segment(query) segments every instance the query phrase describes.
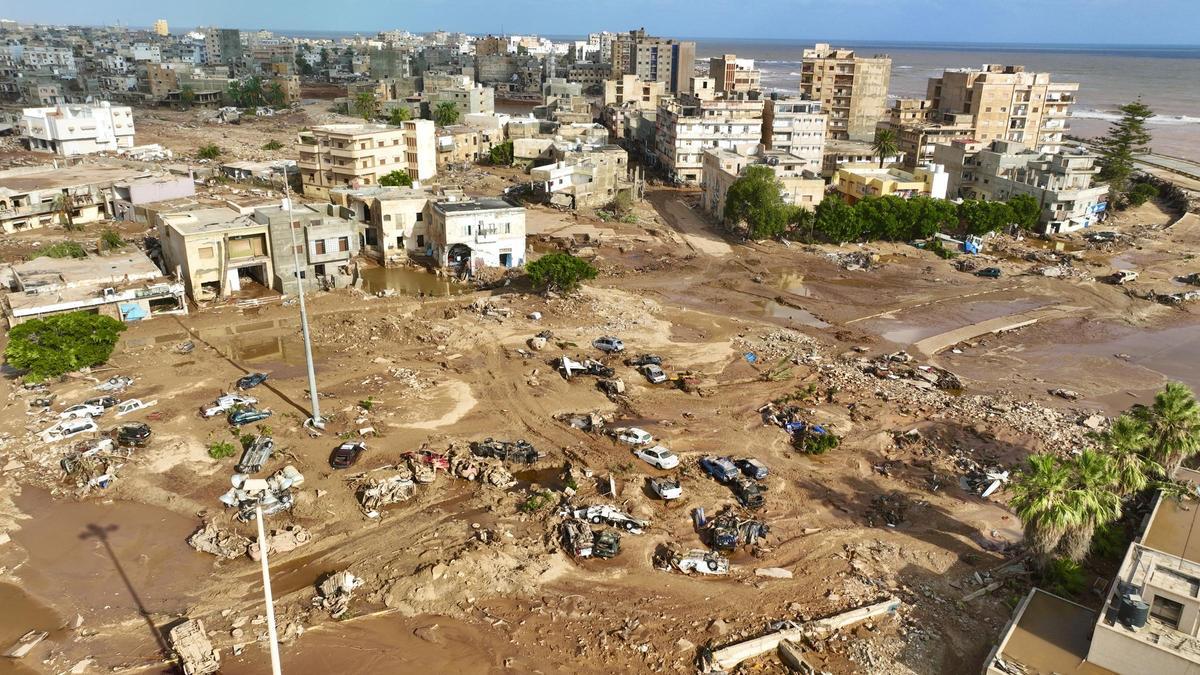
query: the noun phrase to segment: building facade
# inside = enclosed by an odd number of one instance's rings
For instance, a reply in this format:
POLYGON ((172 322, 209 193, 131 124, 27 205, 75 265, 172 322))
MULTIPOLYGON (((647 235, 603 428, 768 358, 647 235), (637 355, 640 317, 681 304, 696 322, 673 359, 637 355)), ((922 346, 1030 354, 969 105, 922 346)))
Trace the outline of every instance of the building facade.
POLYGON ((804 159, 779 150, 757 152, 750 154, 742 154, 727 150, 713 149, 705 151, 702 206, 707 213, 719 223, 726 224, 725 207, 727 192, 736 180, 744 175, 748 167, 761 166, 770 169, 780 183, 783 202, 812 211, 824 199, 825 181, 807 168, 808 162, 804 159))
POLYGON ((21 121, 21 134, 30 149, 36 152, 47 152, 62 156, 73 156, 103 152, 113 152, 134 146, 134 124, 131 107, 125 106, 113 106, 107 102, 101 102, 95 105, 60 105, 53 107, 24 109, 21 121))
POLYGON ((763 111, 762 144, 766 150, 778 150, 804 160, 806 164, 803 169, 819 174, 822 166, 828 117, 819 102, 772 97, 765 99, 763 111))
POLYGON ((349 217, 360 223, 363 233, 362 252, 386 265, 404 263, 411 255, 431 255, 431 242, 427 231, 428 219, 426 215, 430 194, 424 190, 407 187, 371 187, 355 189, 338 188, 331 191, 331 198, 334 203, 347 210, 349 217))
POLYGON ((254 221, 267 224, 274 256, 272 286, 275 290, 289 294, 297 293, 302 280, 306 290, 334 287, 338 278, 351 279, 350 262, 359 252, 362 240, 359 224, 355 220, 343 217, 342 210, 334 203, 317 205, 305 204, 294 204, 289 218, 288 209, 281 207, 257 208, 253 214, 254 221), (297 257, 301 268, 298 280, 296 272, 297 257), (297 249, 293 256, 293 240, 297 249))
POLYGON ((703 183, 703 155, 705 150, 716 148, 748 152, 761 142, 763 127, 763 101, 749 98, 717 99, 704 99, 692 94, 686 94, 678 98, 663 99, 657 113, 655 138, 657 159, 672 180, 685 184, 698 185, 703 183))
POLYGON ((821 102, 828 115, 827 137, 840 140, 869 140, 873 138, 876 126, 883 116, 890 82, 891 59, 887 56, 860 57, 851 49, 832 49, 829 44, 817 44, 814 48, 803 50, 800 90, 802 97, 821 102))
POLYGON ((717 92, 732 93, 738 92, 747 93, 761 90, 761 73, 755 69, 753 59, 739 59, 733 54, 725 54, 719 57, 711 57, 709 63, 709 77, 714 78, 717 92))
POLYGON ((689 78, 694 74, 695 60, 695 43, 691 42, 648 36, 643 28, 617 35, 612 45, 612 74, 614 78, 627 74, 636 75, 640 80, 663 82, 671 93, 676 93, 686 90, 689 78))
POLYGON ((928 165, 910 173, 897 168, 841 168, 833 176, 832 187, 843 196, 848 203, 853 204, 864 198, 871 197, 897 196, 905 199, 920 196, 943 199, 947 196, 948 175, 942 166, 928 165))
POLYGON ((178 271, 190 298, 197 302, 226 299, 256 284, 261 288, 271 288, 274 277, 273 259, 268 225, 228 208, 220 207, 163 213, 158 216, 158 237, 166 270, 178 271))
POLYGON ((430 251, 437 266, 452 269, 461 274, 474 272, 486 266, 506 268, 523 265, 525 261, 525 209, 502 198, 474 198, 458 201, 438 201, 429 203, 430 222, 428 228, 430 251))
POLYGON ((377 184, 380 177, 397 170, 406 171, 413 180, 426 181, 436 175, 437 162, 434 123, 429 120, 408 120, 398 127, 381 124, 334 124, 318 126, 299 135, 299 164, 305 195, 328 199, 331 187, 364 187, 377 184))

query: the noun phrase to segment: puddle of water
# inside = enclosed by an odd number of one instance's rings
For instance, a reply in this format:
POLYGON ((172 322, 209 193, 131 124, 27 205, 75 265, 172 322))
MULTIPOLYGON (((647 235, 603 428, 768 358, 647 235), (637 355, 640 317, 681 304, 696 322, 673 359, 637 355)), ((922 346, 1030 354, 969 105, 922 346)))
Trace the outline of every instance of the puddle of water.
POLYGON ((389 268, 376 267, 360 269, 364 290, 370 293, 375 293, 388 289, 407 295, 415 295, 422 291, 428 296, 448 296, 466 292, 468 287, 445 280, 425 271, 408 268, 389 268))
POLYGON ((804 274, 796 272, 782 272, 769 281, 769 285, 779 289, 801 297, 812 297, 811 289, 804 283, 805 278, 804 274))
POLYGON ((178 333, 174 333, 156 336, 154 339, 154 344, 173 343, 178 343, 183 342, 189 339, 189 334, 185 332, 180 332, 178 333))
POLYGON ((1110 356, 1117 354, 1129 354, 1128 362, 1155 371, 1170 379, 1183 382, 1195 390, 1200 391, 1200 328, 1190 325, 1155 331, 1134 331, 1110 341, 1097 344, 1071 346, 1071 352, 1093 355, 1110 356))
MULTIPOLYGON (((280 597, 305 589, 313 589, 318 580, 323 579, 326 575, 340 571, 345 568, 344 564, 340 566, 328 561, 319 560, 325 553, 316 553, 277 565, 273 564, 271 571, 271 581, 274 594, 280 597)), ((253 576, 246 579, 250 583, 257 579, 261 584, 260 577, 253 576)))
POLYGON ((769 317, 781 319, 806 326, 818 328, 825 328, 831 325, 820 319, 807 310, 782 304, 776 301, 768 301, 764 306, 764 314, 769 317))
POLYGON ((32 667, 38 657, 51 645, 62 637, 64 622, 60 616, 50 608, 30 596, 17 586, 0 582, 0 606, 3 610, 0 614, 0 646, 6 648, 27 632, 33 630, 50 632, 50 636, 37 647, 25 660, 29 665, 10 659, 0 659, 0 673, 26 674, 36 672, 32 667))
POLYGON ((542 489, 560 490, 564 487, 562 479, 562 467, 550 467, 538 469, 530 469, 514 472, 513 476, 518 482, 518 488, 527 488, 535 484, 542 489))
POLYGON ((1086 247, 1082 244, 1055 240, 1049 240, 1034 238, 1026 238, 1021 243, 1030 248, 1054 251, 1059 252, 1073 252, 1082 250, 1086 247))
POLYGON ((864 326, 876 331, 883 339, 899 344, 911 344, 931 336, 968 325, 1030 310, 1047 305, 1050 301, 1027 298, 1004 301, 980 301, 955 304, 951 299, 931 307, 922 307, 906 312, 898 312, 894 315, 864 322, 864 326), (904 320, 896 317, 904 314, 922 314, 919 318, 904 320))

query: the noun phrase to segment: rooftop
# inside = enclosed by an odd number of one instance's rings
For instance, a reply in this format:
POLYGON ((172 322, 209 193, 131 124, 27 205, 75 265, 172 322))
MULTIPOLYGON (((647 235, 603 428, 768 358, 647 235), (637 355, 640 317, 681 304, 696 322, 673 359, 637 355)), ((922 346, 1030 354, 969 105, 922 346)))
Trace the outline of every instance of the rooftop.
POLYGON ((330 124, 320 125, 312 127, 312 131, 316 131, 335 134, 350 135, 359 135, 386 132, 400 132, 401 128, 377 123, 339 123, 337 124, 330 124))
POLYGON ((185 236, 207 233, 215 233, 233 229, 246 228, 265 228, 266 225, 255 222, 250 216, 241 214, 229 208, 220 207, 216 208, 202 208, 181 212, 162 214, 160 218, 166 226, 173 228, 185 236))
POLYGON ((11 270, 25 288, 39 287, 72 286, 87 284, 102 284, 110 285, 118 282, 142 279, 152 279, 161 276, 161 272, 143 252, 137 252, 111 256, 91 256, 84 258, 56 258, 42 257, 12 265, 11 270))
POLYGON ((445 213, 456 213, 476 211, 486 211, 510 209, 521 209, 522 207, 501 197, 481 197, 464 201, 448 202, 436 202, 434 207, 445 213))
POLYGON ((426 190, 413 187, 391 186, 372 186, 357 188, 334 188, 331 192, 351 195, 362 198, 374 198, 384 201, 388 200, 427 199, 431 196, 426 190))
POLYGON ((1092 629, 1097 619, 1096 612, 1035 587, 1026 598, 1005 641, 996 656, 996 661, 1001 661, 1013 667, 1013 671, 1031 675, 1111 675, 1111 671, 1086 662, 1092 629))
MULTIPOLYGON (((1200 562, 1200 533, 1197 529, 1200 504, 1194 501, 1180 501, 1172 499, 1160 499, 1153 513, 1145 535, 1141 543, 1146 547, 1191 561, 1200 562)), ((1195 484, 1200 484, 1200 472, 1182 469, 1175 476, 1180 479, 1195 484)))
POLYGON ((55 169, 48 165, 31 170, 13 170, 0 172, 0 189, 6 189, 14 193, 23 193, 40 190, 58 190, 64 188, 87 185, 107 185, 140 177, 153 175, 143 169, 88 164, 55 169))

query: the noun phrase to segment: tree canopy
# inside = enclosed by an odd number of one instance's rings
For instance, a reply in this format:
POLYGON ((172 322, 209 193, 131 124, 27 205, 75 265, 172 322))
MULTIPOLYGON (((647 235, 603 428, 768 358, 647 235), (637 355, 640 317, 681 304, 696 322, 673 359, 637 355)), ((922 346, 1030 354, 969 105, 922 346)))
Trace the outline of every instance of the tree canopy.
POLYGON ((958 206, 958 215, 966 234, 982 235, 997 231, 1014 222, 1015 218, 1013 208, 1004 202, 977 200, 965 200, 958 206))
POLYGON ((584 260, 566 253, 550 253, 526 265, 526 272, 535 287, 554 290, 570 291, 578 287, 582 281, 592 279, 597 276, 597 271, 591 264, 584 260))
POLYGON ((404 122, 410 120, 412 117, 411 111, 407 107, 399 106, 391 109, 388 119, 390 125, 399 126, 404 122))
POLYGON ((493 146, 489 152, 488 158, 490 163, 497 166, 511 166, 514 159, 513 141, 509 140, 493 146))
POLYGON ((1120 107, 1121 117, 1112 123, 1106 135, 1097 141, 1101 151, 1099 163, 1101 168, 1098 178, 1109 183, 1112 193, 1122 193, 1126 191, 1129 178, 1133 171, 1133 152, 1149 144, 1152 135, 1146 127, 1146 121, 1154 115, 1153 111, 1139 99, 1120 107))
POLYGON ((443 101, 433 108, 433 120, 437 125, 442 127, 452 125, 458 121, 460 114, 457 106, 451 101, 443 101))
POLYGON ((1036 228, 1040 220, 1041 206, 1033 196, 1023 194, 1014 196, 1006 202, 1012 211, 1013 223, 1025 230, 1032 230, 1036 228))
POLYGON ((411 187, 413 182, 409 174, 403 170, 395 170, 379 178, 379 185, 384 186, 394 186, 411 187))
POLYGON ((895 156, 899 151, 898 143, 895 133, 889 129, 877 129, 872 145, 872 149, 878 159, 880 168, 883 168, 886 158, 895 156))
POLYGON ((359 116, 368 121, 375 119, 379 114, 380 105, 374 92, 368 91, 363 91, 356 94, 353 105, 354 113, 359 116))
POLYGON ((72 312, 24 322, 12 328, 9 333, 9 342, 5 350, 7 364, 18 370, 25 371, 26 380, 40 381, 86 367, 96 366, 106 362, 126 326, 120 321, 107 316, 85 312, 72 312))
POLYGON ((724 213, 725 220, 735 223, 746 222, 750 238, 763 239, 778 236, 786 230, 789 222, 791 207, 784 203, 782 195, 782 187, 771 168, 764 166, 749 166, 743 176, 737 179, 727 191, 724 213))
POLYGON ((847 204, 837 195, 828 195, 816 208, 814 224, 814 229, 835 243, 842 243, 858 239, 862 233, 862 228, 856 210, 847 204))

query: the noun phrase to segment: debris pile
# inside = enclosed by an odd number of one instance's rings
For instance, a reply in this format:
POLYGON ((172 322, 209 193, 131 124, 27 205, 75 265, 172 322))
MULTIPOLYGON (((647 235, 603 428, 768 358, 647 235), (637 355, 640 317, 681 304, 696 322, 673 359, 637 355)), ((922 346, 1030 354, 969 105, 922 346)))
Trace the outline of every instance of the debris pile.
POLYGON ((313 605, 329 612, 331 617, 337 619, 346 614, 348 610, 353 591, 363 584, 363 580, 347 571, 343 571, 331 575, 318 585, 318 595, 313 598, 313 605))
POLYGON ((231 479, 233 487, 219 498, 222 503, 238 509, 238 519, 244 521, 255 519, 256 507, 260 502, 265 515, 271 515, 291 508, 294 503, 292 488, 302 485, 305 477, 292 465, 288 465, 266 479, 252 479, 243 474, 234 474, 231 479))
POLYGON ((237 533, 222 530, 211 522, 207 522, 188 538, 187 542, 190 546, 198 551, 211 554, 223 559, 235 559, 246 555, 251 543, 250 539, 237 533))
POLYGON ((843 269, 850 271, 863 270, 869 270, 880 262, 880 257, 877 253, 866 251, 855 251, 844 253, 830 253, 826 255, 828 259, 843 269))
POLYGON ((928 365, 913 365, 914 358, 903 350, 871 360, 859 358, 859 367, 866 373, 881 379, 904 380, 913 385, 923 389, 937 388, 950 391, 960 391, 964 388, 960 379, 948 370, 928 365))
POLYGON ((818 348, 819 343, 811 337, 797 331, 788 329, 779 329, 751 338, 741 335, 735 337, 733 341, 740 349, 754 354, 757 361, 789 360, 796 364, 814 365, 822 361, 818 348))
POLYGON ((358 485, 355 491, 356 498, 360 504, 365 515, 374 518, 379 517, 381 508, 388 505, 405 501, 413 497, 416 491, 412 473, 408 468, 398 467, 389 475, 382 477, 371 477, 364 480, 358 485))
MULTIPOLYGON (((312 541, 312 534, 306 529, 294 523, 281 529, 272 530, 267 534, 268 546, 268 551, 270 555, 290 552, 312 541)), ((248 546, 247 553, 252 559, 256 561, 261 559, 260 543, 256 541, 248 546)))
POLYGON ((197 619, 186 621, 172 628, 168 635, 172 648, 179 658, 185 675, 205 675, 218 672, 220 668, 219 652, 214 648, 208 637, 202 621, 197 619))

